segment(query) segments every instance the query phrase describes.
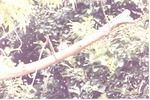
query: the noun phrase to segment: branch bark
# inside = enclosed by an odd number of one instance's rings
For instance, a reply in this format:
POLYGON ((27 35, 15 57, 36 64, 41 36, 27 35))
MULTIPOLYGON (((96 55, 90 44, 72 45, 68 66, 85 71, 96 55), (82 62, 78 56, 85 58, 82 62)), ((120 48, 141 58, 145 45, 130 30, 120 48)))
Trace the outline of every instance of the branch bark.
POLYGON ((111 21, 102 27, 90 36, 86 37, 82 40, 67 48, 66 49, 49 56, 40 60, 27 64, 21 64, 17 66, 12 68, 8 68, 4 70, 0 70, 0 80, 9 79, 22 76, 36 71, 36 70, 40 70, 48 67, 53 64, 55 64, 63 60, 68 57, 73 55, 79 52, 86 47, 91 44, 98 40, 104 38, 102 37, 108 36, 111 31, 112 30, 116 27, 122 24, 131 23, 135 22, 134 21, 130 16, 130 11, 128 10, 126 10, 117 16, 111 21))

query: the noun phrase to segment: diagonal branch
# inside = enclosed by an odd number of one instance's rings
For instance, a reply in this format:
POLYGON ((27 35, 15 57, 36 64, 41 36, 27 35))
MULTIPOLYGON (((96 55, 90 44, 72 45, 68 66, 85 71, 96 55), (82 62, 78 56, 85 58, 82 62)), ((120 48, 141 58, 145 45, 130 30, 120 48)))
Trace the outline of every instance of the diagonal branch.
POLYGON ((86 37, 82 40, 67 48, 66 49, 55 53, 55 57, 52 55, 49 56, 40 60, 27 64, 21 64, 15 67, 6 69, 4 70, 0 70, 0 80, 7 79, 9 79, 22 76, 36 71, 36 70, 40 70, 48 67, 53 64, 55 64, 63 60, 68 57, 73 55, 79 52, 86 47, 91 44, 98 40, 104 38, 102 37, 108 36, 111 31, 115 28, 122 24, 130 23, 134 23, 133 19, 130 16, 130 11, 128 10, 126 10, 117 16, 111 21, 102 27, 90 36, 86 37))

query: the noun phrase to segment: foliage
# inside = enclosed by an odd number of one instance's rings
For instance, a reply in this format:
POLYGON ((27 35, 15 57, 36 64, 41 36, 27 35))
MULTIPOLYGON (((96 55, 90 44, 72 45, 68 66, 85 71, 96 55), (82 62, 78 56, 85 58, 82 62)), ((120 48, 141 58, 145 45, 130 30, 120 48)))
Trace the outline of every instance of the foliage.
POLYGON ((2 25, 3 24, 5 28, 4 29, 7 27, 9 27, 9 29, 7 30, 12 31, 14 29, 15 25, 18 25, 19 23, 19 27, 26 29, 25 28, 25 27, 28 23, 28 15, 31 14, 31 9, 32 5, 31 7, 32 1, 30 0, 19 0, 16 2, 13 0, 1 0, 0 3, 1 8, 0 9, 0 14, 1 20, 0 24, 2 25))
POLYGON ((79 39, 91 34, 92 33, 95 31, 94 26, 95 23, 92 17, 93 16, 88 16, 90 17, 85 17, 81 18, 83 19, 83 22, 79 23, 81 22, 71 22, 71 23, 72 28, 71 26, 72 34, 75 34, 79 39))
POLYGON ((86 36, 92 34, 104 24, 112 18, 120 13, 125 9, 129 9, 131 12, 131 16, 135 19, 142 15, 141 20, 134 24, 128 25, 121 25, 111 32, 109 36, 102 39, 96 42, 76 55, 72 56, 57 64, 55 64, 44 70, 42 70, 37 73, 35 81, 33 81, 34 75, 32 74, 10 80, 0 81, 0 98, 10 99, 35 98, 35 99, 74 98, 90 99, 95 98, 106 98, 104 99, 113 98, 149 98, 148 93, 148 84, 149 80, 148 67, 149 63, 148 58, 149 49, 148 44, 148 5, 146 1, 138 0, 134 3, 133 0, 105 0, 105 2, 94 0, 32 0, 19 0, 16 2, 13 0, 0 0, 0 28, 3 28, 7 31, 7 26, 9 26, 9 35, 6 35, 5 38, 1 39, 6 32, 0 31, 2 36, 0 37, 0 71, 5 69, 5 66, 13 67, 21 62, 28 63, 38 60, 47 56, 52 53, 49 45, 45 45, 46 40, 45 35, 51 41, 56 52, 62 50, 80 40, 86 36), (22 26, 26 31, 21 28, 22 26), (16 26, 20 27, 20 30, 16 26), (17 29, 14 31, 14 27, 17 29), (15 50, 17 48, 20 50, 15 50))
POLYGON ((61 4, 62 6, 62 0, 39 0, 41 1, 37 1, 39 2, 43 5, 49 5, 50 8, 55 8, 60 6, 61 4))

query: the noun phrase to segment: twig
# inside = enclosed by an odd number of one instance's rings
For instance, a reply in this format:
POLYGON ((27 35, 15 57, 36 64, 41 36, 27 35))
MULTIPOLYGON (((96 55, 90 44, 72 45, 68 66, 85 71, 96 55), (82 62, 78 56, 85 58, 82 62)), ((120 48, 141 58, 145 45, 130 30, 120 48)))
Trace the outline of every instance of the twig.
POLYGON ((13 49, 13 51, 18 50, 20 50, 21 52, 22 43, 23 45, 22 41, 19 36, 17 30, 16 32, 16 28, 12 31, 14 31, 17 37, 20 42, 20 44, 18 48, 17 49, 13 49))
POLYGON ((23 65, 11 68, 9 68, 6 70, 0 72, 0 80, 5 79, 10 79, 16 77, 22 76, 36 71, 37 70, 45 69, 46 68, 53 64, 55 64, 63 60, 68 57, 78 53, 79 52, 86 47, 90 45, 100 39, 102 39, 107 36, 109 36, 110 32, 115 28, 122 24, 133 23, 134 23, 133 19, 128 15, 130 15, 130 11, 129 10, 125 10, 125 11, 116 17, 110 22, 105 25, 98 30, 97 31, 97 32, 92 34, 91 36, 86 37, 82 40, 63 50, 56 53, 55 54, 56 58, 52 55, 49 56, 40 60, 27 64, 23 64, 23 65), (57 61, 56 59, 57 57, 57 61))
POLYGON ((0 56, 2 52, 3 57, 4 56, 6 56, 6 54, 3 49, 0 48, 0 56))
POLYGON ((100 4, 102 11, 103 15, 104 13, 104 18, 106 21, 107 24, 108 20, 108 19, 105 12, 104 5, 104 1, 102 0, 100 0, 100 4))
MULTIPOLYGON (((47 42, 46 41, 42 47, 38 60, 40 60, 42 56, 44 49, 46 46, 47 42)), ((34 83, 36 78, 37 72, 37 70, 38 72, 37 67, 33 76, 33 79, 31 85, 33 86, 34 83)))
POLYGON ((48 45, 49 43, 50 51, 51 52, 53 52, 50 54, 54 55, 54 56, 56 59, 57 60, 56 56, 55 55, 56 52, 55 51, 52 43, 49 37, 50 36, 45 36, 47 43, 48 45))
MULTIPOLYGON (((32 81, 30 85, 33 86, 35 81, 36 77, 38 71, 36 67, 35 72, 32 77, 33 77, 32 81)), ((45 46, 46 48, 47 40, 42 47, 38 60, 40 60, 42 56, 45 46)), ((27 91, 25 97, 23 98, 26 98, 27 94, 29 91, 27 91)))
POLYGON ((7 32, 6 34, 6 32, 3 25, 1 26, 2 28, 2 30, 4 34, 1 38, 0 36, 0 40, 1 40, 9 35, 11 32, 7 32))

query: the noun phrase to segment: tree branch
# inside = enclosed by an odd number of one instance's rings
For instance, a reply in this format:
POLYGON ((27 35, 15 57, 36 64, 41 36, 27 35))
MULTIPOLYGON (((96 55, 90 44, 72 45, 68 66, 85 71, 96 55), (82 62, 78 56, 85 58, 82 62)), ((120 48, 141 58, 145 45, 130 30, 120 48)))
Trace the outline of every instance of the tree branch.
POLYGON ((134 22, 132 18, 130 16, 130 11, 128 10, 126 10, 117 16, 111 21, 102 27, 90 36, 86 37, 82 40, 76 43, 69 47, 64 50, 57 52, 53 55, 51 55, 47 57, 37 61, 27 64, 21 64, 17 66, 12 68, 8 68, 4 70, 0 70, 0 80, 7 79, 9 79, 22 76, 36 71, 36 70, 40 70, 48 67, 53 64, 55 64, 63 60, 68 57, 73 55, 79 52, 86 47, 91 44, 98 40, 104 38, 102 37, 108 36, 111 31, 112 30, 116 27, 117 27, 121 24, 132 23, 134 22))

